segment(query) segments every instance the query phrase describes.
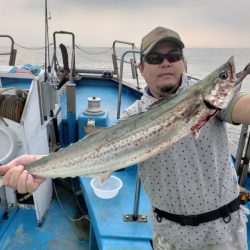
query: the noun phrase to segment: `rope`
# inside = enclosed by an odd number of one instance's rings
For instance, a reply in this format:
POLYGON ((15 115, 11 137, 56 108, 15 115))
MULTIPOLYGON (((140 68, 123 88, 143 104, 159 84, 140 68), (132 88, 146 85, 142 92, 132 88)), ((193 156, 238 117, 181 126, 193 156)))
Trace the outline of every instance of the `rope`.
POLYGON ((88 215, 87 214, 83 215, 79 218, 75 219, 68 215, 68 214, 64 208, 59 198, 54 182, 52 182, 53 184, 54 189, 55 193, 56 196, 59 204, 62 210, 65 215, 70 221, 75 222, 79 221, 83 219, 87 219, 88 221, 90 220, 88 215))
POLYGON ((25 104, 28 93, 24 90, 15 88, 6 88, 8 89, 4 89, 0 90, 0 117, 4 117, 19 123, 21 119, 25 104), (16 93, 16 95, 2 95, 2 93, 14 89, 16 93))
MULTIPOLYGON (((33 47, 28 47, 18 44, 15 42, 13 43, 18 47, 29 50, 41 50, 49 47, 53 45, 55 43, 51 43, 47 46, 45 46, 34 48, 36 47, 31 48, 33 47)), ((112 47, 109 48, 103 51, 99 52, 92 52, 85 50, 81 48, 77 45, 75 45, 76 48, 85 53, 90 54, 91 54, 95 55, 108 53, 111 49, 112 51, 112 47)))
POLYGON ((19 123, 20 122, 23 111, 25 104, 25 99, 19 97, 15 95, 9 95, 1 102, 0 111, 0 116, 3 117, 4 117, 19 123))
POLYGON ((0 105, 1 107, 1 103, 4 101, 5 97, 4 95, 0 95, 0 105))
POLYGON ((29 50, 41 50, 47 48, 45 47, 50 47, 50 46, 54 44, 52 43, 51 42, 48 46, 38 47, 36 48, 32 47, 34 48, 28 47, 26 47, 22 45, 20 45, 15 42, 13 43, 18 47, 29 50))
MULTIPOLYGON (((105 54, 112 50, 112 47, 109 48, 103 51, 99 52, 91 52, 81 48, 77 45, 75 45, 76 48, 81 51, 88 54, 98 55, 101 54, 105 54)), ((55 43, 51 43, 47 46, 37 47, 38 48, 32 47, 34 48, 30 47, 27 47, 19 44, 15 42, 13 43, 18 47, 23 48, 21 49, 34 50, 42 50, 49 47, 53 45, 55 43)))
POLYGON ((103 54, 104 54, 110 51, 111 49, 112 51, 112 47, 100 52, 90 52, 81 48, 77 45, 75 45, 76 48, 85 53, 90 54, 96 55, 103 54))
POLYGON ((28 95, 28 91, 18 88, 13 87, 9 87, 11 88, 0 89, 0 95, 5 92, 11 90, 15 90, 15 91, 17 94, 21 92, 23 94, 27 97, 28 95))

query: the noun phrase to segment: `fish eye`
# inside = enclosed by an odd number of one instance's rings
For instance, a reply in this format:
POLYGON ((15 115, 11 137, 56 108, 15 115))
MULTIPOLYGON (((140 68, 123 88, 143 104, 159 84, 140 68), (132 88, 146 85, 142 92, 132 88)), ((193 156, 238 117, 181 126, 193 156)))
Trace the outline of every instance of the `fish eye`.
POLYGON ((219 79, 226 80, 228 78, 228 74, 225 72, 221 72, 219 76, 221 78, 219 79))

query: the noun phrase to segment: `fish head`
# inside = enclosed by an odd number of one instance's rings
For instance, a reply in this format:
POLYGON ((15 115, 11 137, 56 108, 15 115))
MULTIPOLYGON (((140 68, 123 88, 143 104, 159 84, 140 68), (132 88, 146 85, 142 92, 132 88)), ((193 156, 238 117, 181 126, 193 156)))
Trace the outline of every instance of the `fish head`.
POLYGON ((235 95, 239 88, 238 87, 239 83, 237 82, 237 78, 235 70, 235 64, 232 56, 227 62, 215 70, 202 80, 203 84, 202 83, 203 93, 203 98, 204 102, 208 108, 213 109, 225 109, 229 103, 235 95))

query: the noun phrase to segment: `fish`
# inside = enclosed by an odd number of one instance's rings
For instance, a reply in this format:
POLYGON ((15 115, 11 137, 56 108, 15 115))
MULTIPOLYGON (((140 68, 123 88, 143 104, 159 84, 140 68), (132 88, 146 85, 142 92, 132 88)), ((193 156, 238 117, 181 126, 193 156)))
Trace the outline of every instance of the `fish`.
POLYGON ((191 133, 196 137, 204 124, 214 116, 220 110, 226 108, 238 90, 243 80, 250 71, 250 63, 246 66, 244 70, 236 74, 234 60, 232 56, 229 60, 204 78, 186 90, 181 94, 174 97, 169 100, 162 100, 152 105, 149 110, 137 114, 127 119, 122 120, 113 126, 105 128, 93 134, 88 135, 77 142, 59 150, 25 166, 25 168, 31 175, 47 178, 59 178, 82 176, 87 176, 92 177, 102 173, 109 173, 144 161, 158 154, 191 133))

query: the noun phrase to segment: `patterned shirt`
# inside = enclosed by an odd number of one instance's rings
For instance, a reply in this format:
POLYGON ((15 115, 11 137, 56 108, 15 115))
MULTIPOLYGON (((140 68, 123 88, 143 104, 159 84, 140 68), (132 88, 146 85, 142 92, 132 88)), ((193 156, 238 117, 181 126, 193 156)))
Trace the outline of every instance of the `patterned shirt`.
MULTIPOLYGON (((231 115, 233 106, 237 101, 240 95, 237 95, 231 102, 227 109, 222 111, 207 122, 201 129, 198 140, 191 133, 182 140, 171 146, 163 152, 139 165, 139 173, 145 190, 149 197, 152 206, 170 213, 182 215, 192 215, 204 213, 214 210, 227 204, 236 198, 239 193, 239 189, 236 172, 230 161, 227 134, 225 125, 225 121, 232 123, 231 115)), ((230 231, 240 227, 246 222, 246 218, 242 211, 240 210, 233 213, 231 221, 227 224, 221 219, 201 224, 198 226, 184 226, 164 219, 159 224, 153 215, 152 218, 154 231, 166 238, 171 243, 180 248, 191 249, 197 248, 207 244, 223 243, 230 235, 230 231)), ((122 117, 124 119, 139 112, 146 111, 157 99, 151 96, 149 92, 146 88, 141 99, 137 101, 125 110, 122 117)), ((183 75, 182 83, 176 94, 180 94, 194 83, 187 75, 183 75)))

